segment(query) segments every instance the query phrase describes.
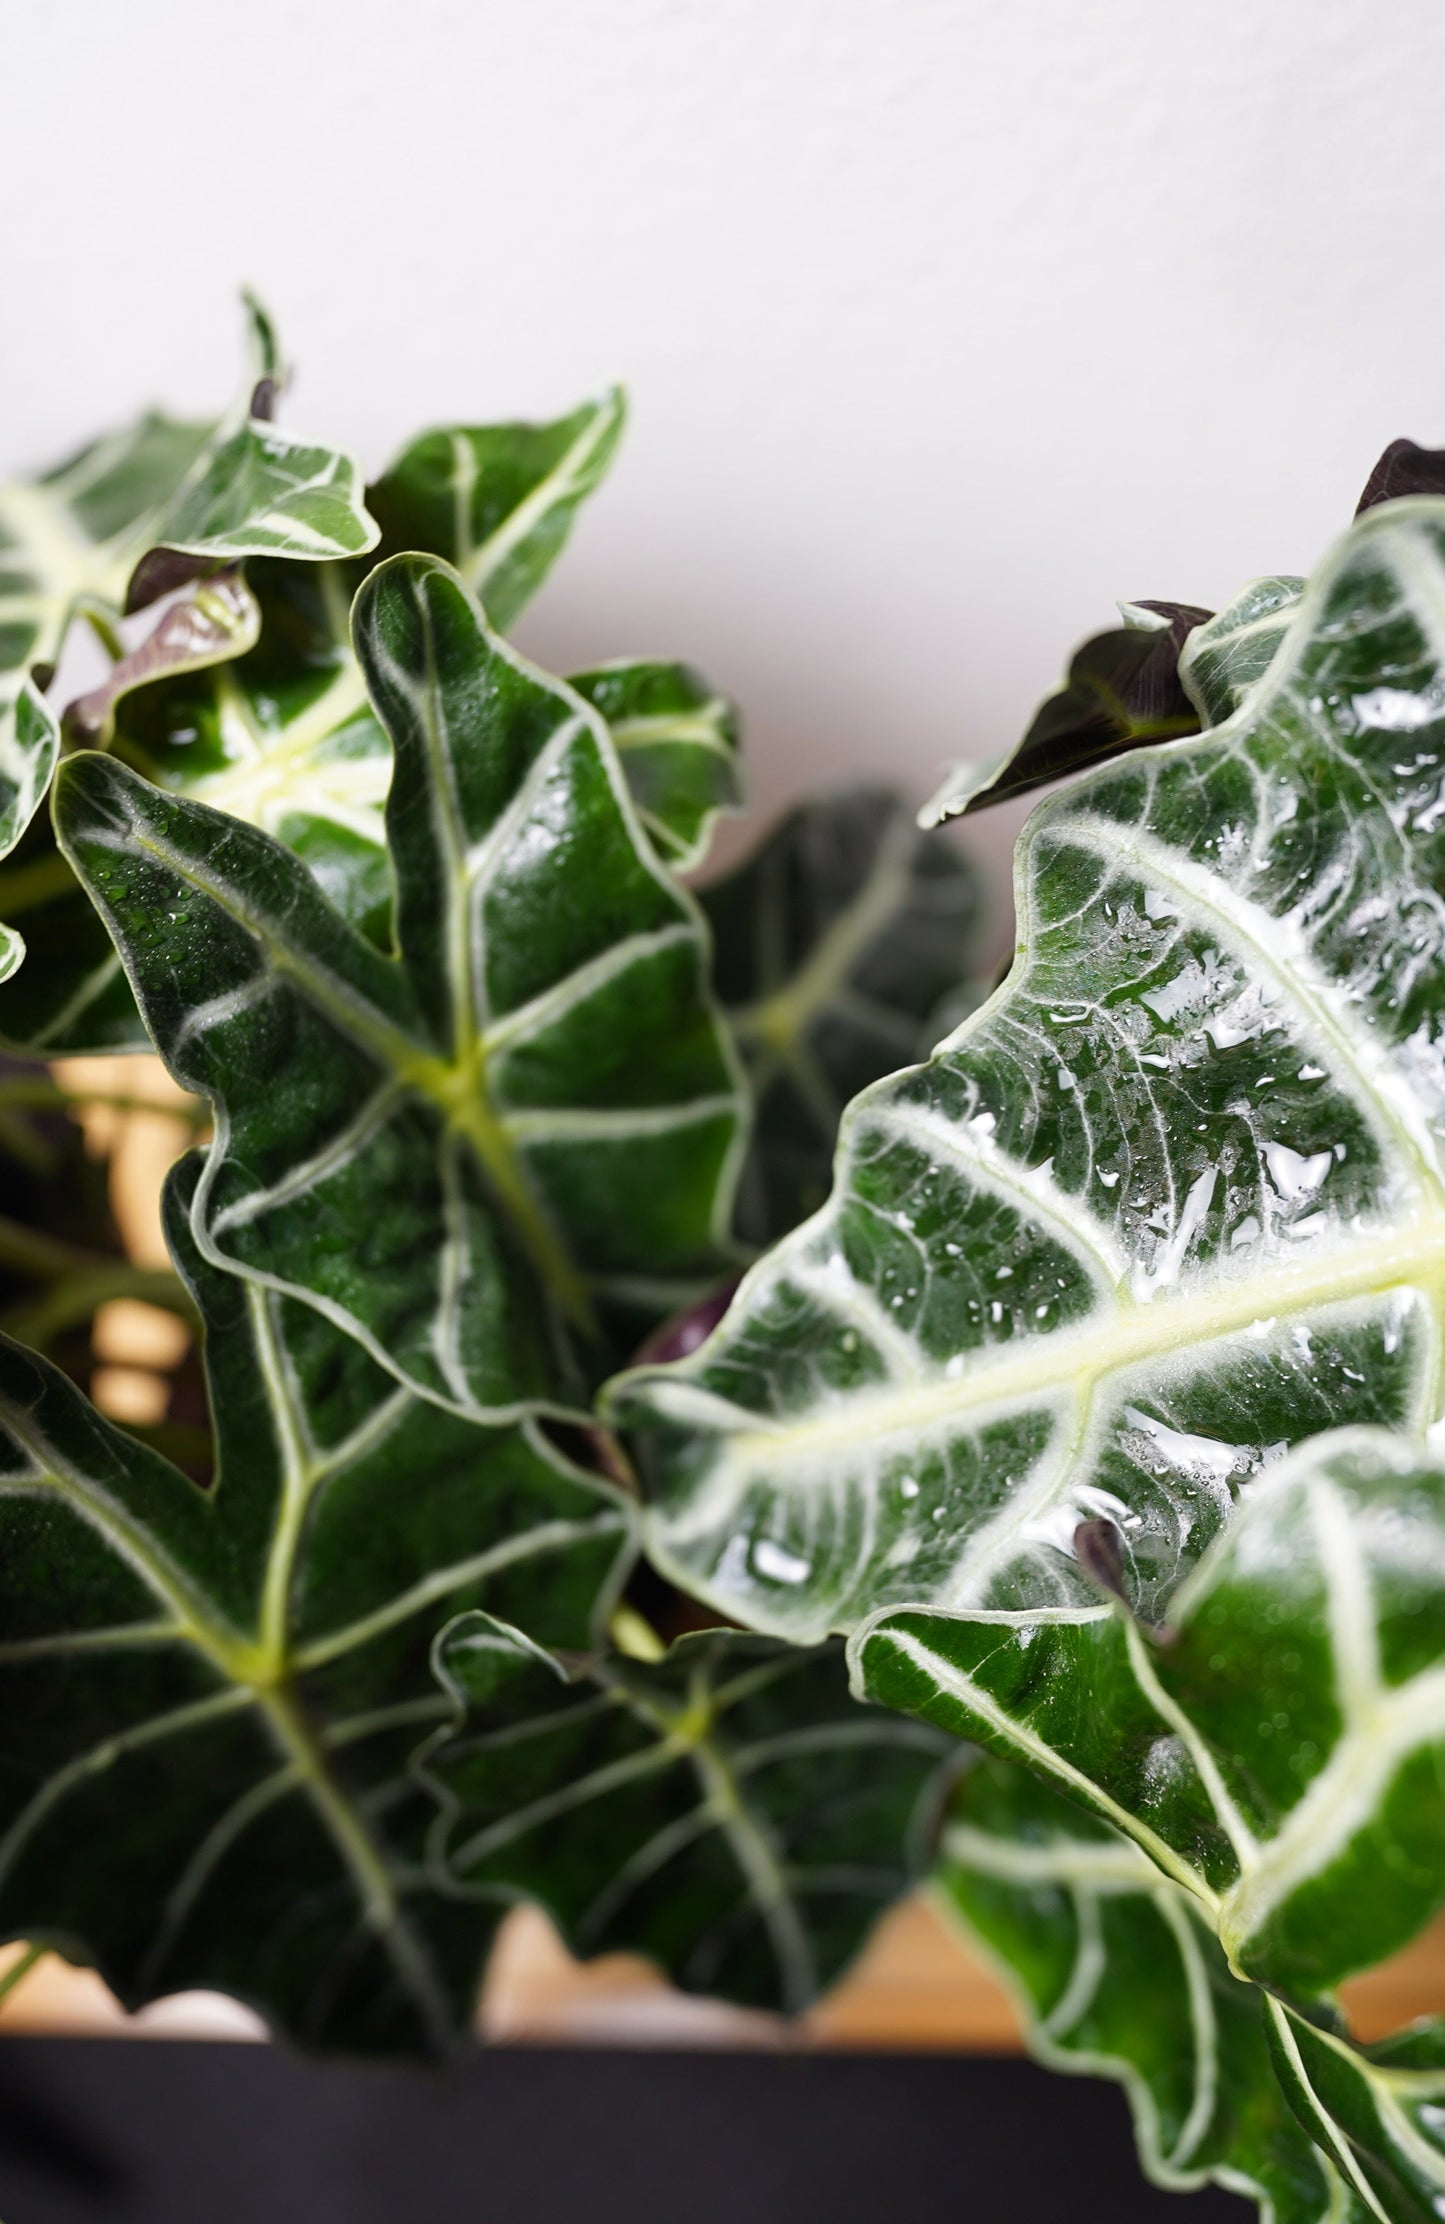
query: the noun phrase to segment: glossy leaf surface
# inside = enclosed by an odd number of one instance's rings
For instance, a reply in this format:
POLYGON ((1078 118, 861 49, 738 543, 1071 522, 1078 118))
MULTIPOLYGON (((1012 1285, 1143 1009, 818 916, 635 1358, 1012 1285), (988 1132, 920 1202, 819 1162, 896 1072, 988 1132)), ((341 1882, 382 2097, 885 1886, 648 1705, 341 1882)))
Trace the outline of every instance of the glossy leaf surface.
POLYGON ((910 1610, 883 1617, 855 1639, 858 1689, 1031 1766, 1136 1842, 1204 1910, 1237 1972, 1304 2000, 1386 1957, 1422 1927, 1445 1895, 1445 1477, 1424 1454, 1383 1433, 1353 1431, 1305 1447, 1255 1488, 1178 1597, 1162 1643, 1117 1605, 943 1615, 910 1610))
POLYGON ((901 797, 866 787, 811 802, 789 813, 739 868, 700 892, 713 931, 716 990, 748 1070, 755 1098, 755 1134, 740 1186, 738 1224, 743 1239, 760 1247, 784 1234, 826 1200, 841 1113, 857 1090, 927 1051, 958 1015, 955 1004, 972 1000, 980 890, 973 868, 951 839, 919 833, 901 797))
POLYGON ((0 1788, 0 1933, 48 1941, 96 1966, 126 2004, 197 1985, 239 1993, 297 2041, 367 2050, 436 2050, 465 2028, 496 1912, 438 1896, 423 1873, 435 1806, 409 1773, 410 1754, 446 1710, 429 1667, 432 1636, 453 1611, 486 1602, 562 1644, 587 1644, 629 1547, 632 1517, 617 1493, 569 1465, 532 1426, 485 1431, 414 1397, 314 1312, 207 1266, 190 1247, 188 1207, 199 1167, 188 1160, 172 1180, 169 1235, 203 1316, 220 1473, 209 1494, 100 1417, 61 1374, 8 1340, 0 1345, 0 1717, 6 1726, 0 1788))
MULTIPOLYGON (((891 1615, 856 1640, 860 1687, 1033 1769, 1045 1784, 990 1762, 963 1786, 945 1853, 945 1883, 959 1907, 1028 1988, 1041 2015, 1041 2051, 1121 2076, 1131 2087, 1146 2165, 1163 2177, 1192 2158, 1244 2169, 1263 2199, 1283 2200, 1259 2162, 1265 2129, 1270 2170, 1297 2178, 1271 2097, 1277 2086, 1338 2177, 1334 2213, 1423 2221, 1445 2192, 1445 2053, 1438 2024, 1419 2027, 1381 2049, 1354 2048, 1337 2025, 1329 1988, 1413 1936, 1445 1894, 1445 1472, 1426 1455, 1391 1437, 1357 1431, 1306 1447, 1254 1491, 1184 1589, 1159 1643, 1116 1607, 1009 1615, 891 1615), (1259 1986, 1250 2034, 1245 1977, 1259 1986)), ((1320 2214, 1318 2196, 1298 2184, 1284 2213, 1320 2214)))
POLYGON ((59 775, 56 819, 64 848, 114 934, 154 1039, 179 1081, 216 1103, 219 1132, 192 1210, 201 1252, 319 1307, 413 1387, 475 1418, 508 1418, 530 1405, 575 1406, 606 1349, 605 1319, 615 1307, 655 1318, 715 1264, 743 1116, 738 1084, 706 994, 702 923, 639 833, 605 727, 577 696, 517 658, 490 631, 456 574, 434 558, 396 558, 371 575, 355 605, 356 646, 398 759, 387 808, 399 955, 383 957, 332 907, 299 859, 259 831, 194 801, 162 794, 111 757, 73 757, 59 775))
POLYGON ((1252 580, 1228 606, 1191 634, 1180 655, 1179 678, 1205 727, 1220 725, 1239 711, 1251 689, 1262 681, 1287 633, 1305 586, 1305 580, 1285 574, 1252 580))
POLYGON ((1190 605, 1147 601, 1120 605, 1124 625, 1092 637, 1074 654, 1064 686, 1045 699, 1021 741, 990 763, 958 766, 921 815, 921 823, 930 827, 1018 796, 1142 746, 1198 731, 1199 718, 1179 679, 1180 651, 1191 632, 1212 614, 1190 605))
POLYGON ((613 1398, 650 1476, 652 1549, 686 1586, 749 1625, 810 1638, 904 1601, 1025 1608, 1092 1599, 1071 1543, 1080 1520, 1105 1515, 1120 1526, 1138 1609, 1152 1620, 1268 1457, 1326 1428, 1368 1421, 1419 1430, 1439 1418, 1445 1134, 1445 825, 1444 503, 1393 503, 1362 518, 1307 587, 1265 678, 1224 726, 1091 774, 1037 811, 1020 843, 1020 952, 1007 982, 929 1061, 863 1094, 844 1120, 836 1189, 826 1210, 754 1268, 716 1334, 691 1360, 624 1379, 613 1398))
POLYGON ((1211 1924, 1193 1895, 1164 1876, 1138 1846, 1016 1765, 985 1755, 959 1785, 943 1835, 938 1881, 942 1903, 1001 1974, 1022 2010, 1030 2051, 1053 2069, 1112 2078, 1127 2090, 1143 2167, 1153 2183, 1185 2191, 1209 2181, 1252 2196, 1281 2224, 1315 2224, 1350 2213, 1345 2186, 1299 2122, 1275 2075, 1258 1989, 1231 1973, 1211 1924))
POLYGON ((381 528, 383 555, 420 550, 443 557, 462 575, 499 631, 508 628, 544 579, 566 539, 577 507, 595 488, 612 460, 625 420, 625 397, 614 387, 562 419, 550 423, 443 427, 412 443, 368 493, 381 528))
MULTIPOLYGON (((391 740, 374 713, 350 635, 350 609, 362 567, 256 560, 238 585, 229 639, 213 621, 214 582, 171 609, 159 629, 68 714, 73 739, 103 742, 159 787, 196 797, 272 834, 303 858, 336 908, 382 949, 391 946, 392 885, 383 814, 392 776, 391 740)), ((552 425, 453 429, 428 440, 469 454, 488 477, 472 491, 491 528, 483 544, 471 550, 470 581, 486 605, 497 587, 511 616, 555 560, 580 497, 597 479, 616 439, 615 411, 610 405, 552 425), (561 464, 584 421, 606 436, 584 481, 561 464)), ((5 1001, 5 1038, 21 1049, 48 1054, 148 1047, 148 1037, 105 929, 52 846, 42 839, 0 881, 0 916, 7 900, 46 949, 46 966, 5 1001)), ((677 821, 678 839, 706 840, 701 804, 718 759, 704 759, 703 731, 731 732, 726 707, 680 666, 619 666, 618 699, 659 693, 676 709, 672 751, 647 746, 647 721, 630 721, 622 762, 630 780, 668 761, 677 769, 660 807, 677 821), (689 690, 696 695, 693 719, 681 714, 689 690)), ((418 503, 409 517, 421 551, 446 555, 458 543, 453 516, 418 503)), ((405 457, 382 484, 408 476, 405 457)), ((678 855, 649 827, 664 856, 678 855)))
POLYGON ((1377 2047, 1354 2047, 1339 2033, 1292 2012, 1282 2003, 1269 1998, 1264 2005, 1277 2075, 1301 2121, 1308 2126, 1348 2190, 1349 2213, 1391 2224, 1436 2224, 1445 2203, 1445 2019, 1429 2018, 1377 2047))
MULTIPOLYGON (((338 451, 296 438, 249 414, 245 405, 218 424, 185 423, 151 411, 125 431, 94 443, 49 474, 0 487, 0 858, 15 847, 47 790, 58 748, 57 720, 44 698, 73 620, 84 612, 110 636, 120 615, 180 580, 253 553, 274 552, 309 561, 362 554, 377 538, 354 463, 338 451)), ((274 337, 262 310, 249 305, 256 371, 275 383, 274 337)), ((7 927, 0 942, 0 980, 17 968, 24 943, 7 927)))
POLYGON ((579 1957, 626 1949, 650 1957, 682 1987, 788 2013, 803 2010, 852 1958, 880 1913, 915 1882, 931 1854, 951 1745, 934 1732, 850 1700, 840 1645, 802 1651, 723 1631, 684 1637, 655 1665, 615 1656, 568 1666, 482 1613, 457 1622, 439 1646, 439 1668, 459 1707, 459 1724, 425 1758, 425 1774, 449 1807, 432 1858, 463 1894, 536 1897, 579 1957))
POLYGON ((307 863, 333 906, 383 948, 390 943, 392 890, 384 813, 392 775, 392 745, 371 704, 362 667, 352 647, 350 620, 360 567, 259 563, 248 566, 248 583, 259 610, 259 638, 246 656, 139 690, 120 701, 113 748, 157 786, 201 800, 271 834, 307 863))
POLYGON ((215 424, 183 422, 152 412, 118 435, 99 440, 47 475, 0 489, 0 672, 10 675, 4 701, 12 706, 22 675, 38 668, 47 682, 71 618, 82 607, 115 616, 147 597, 134 578, 143 557, 158 548, 192 560, 192 571, 251 555, 272 554, 313 561, 361 555, 378 537, 363 504, 360 477, 350 458, 249 416, 244 409, 215 424))
POLYGON ((612 663, 572 677, 570 683, 607 722, 642 823, 661 858, 677 872, 694 869, 705 857, 718 814, 739 807, 743 798, 736 708, 691 667, 681 664, 631 660, 612 663))

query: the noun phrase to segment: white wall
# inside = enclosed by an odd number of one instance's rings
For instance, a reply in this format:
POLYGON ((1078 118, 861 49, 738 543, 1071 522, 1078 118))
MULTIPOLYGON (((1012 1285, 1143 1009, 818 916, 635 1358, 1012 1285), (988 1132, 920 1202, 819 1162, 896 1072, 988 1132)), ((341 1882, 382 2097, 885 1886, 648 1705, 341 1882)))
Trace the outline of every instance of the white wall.
POLYGON ((1445 443, 1445 13, 1436 0, 557 0, 251 0, 225 11, 183 0, 4 0, 6 211, 0 233, 7 340, 0 367, 3 460, 34 464, 149 397, 204 410, 228 392, 237 348, 233 288, 247 277, 272 300, 301 369, 291 420, 357 442, 372 463, 425 420, 557 411, 615 374, 631 384, 636 416, 622 459, 525 632, 533 652, 561 666, 625 649, 691 654, 744 702, 758 796, 770 803, 825 775, 884 770, 924 792, 943 758, 1000 746, 1117 595, 1215 601, 1256 570, 1307 567, 1346 518, 1375 452, 1395 433, 1445 443))

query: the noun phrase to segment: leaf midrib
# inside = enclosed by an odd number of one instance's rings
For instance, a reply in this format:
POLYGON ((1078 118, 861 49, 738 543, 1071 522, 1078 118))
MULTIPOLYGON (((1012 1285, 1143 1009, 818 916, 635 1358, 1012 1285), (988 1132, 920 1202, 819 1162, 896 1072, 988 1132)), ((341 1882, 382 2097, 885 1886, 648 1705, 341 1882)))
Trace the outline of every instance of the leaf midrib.
POLYGON ((502 1125, 483 1098, 478 1071, 425 1045, 332 973, 310 963, 196 859, 179 855, 148 831, 133 825, 128 838, 136 847, 198 889, 259 944, 270 973, 294 982, 339 1028, 441 1112, 448 1127, 467 1139, 547 1286, 564 1311, 578 1323, 591 1322, 591 1308, 581 1281, 532 1197, 502 1125))
POLYGON ((1407 1113, 1370 1070, 1390 1076, 1382 1044, 1361 1040, 1310 977, 1299 947, 1282 961, 1268 945, 1295 938, 1291 922, 1264 910, 1213 872, 1199 868, 1141 828, 1080 811, 1064 818, 1053 832, 1055 840, 1074 841, 1108 866, 1120 862, 1132 867, 1143 882, 1155 882, 1175 895, 1194 918, 1242 955, 1254 978, 1265 981, 1294 1012, 1330 1059, 1332 1080, 1344 1083, 1363 1116, 1412 1173, 1418 1187, 1438 1205, 1445 1204, 1445 1184, 1432 1135, 1409 1099, 1407 1113))
MULTIPOLYGON (((1144 1851, 1163 1876, 1187 1891, 1205 1906, 1214 1927, 1218 1927, 1220 1897, 1200 1870, 1178 1853, 1163 1837, 1023 1721, 1010 1714, 985 1686, 911 1631, 886 1624, 874 1632, 871 1641, 893 1647, 931 1680, 937 1690, 955 1699, 1042 1774, 1062 1784, 1144 1851)), ((1076 1612, 1067 1618, 1080 1624, 1108 1622, 1114 1609, 1103 1607, 1076 1612)))
POLYGON ((888 831, 863 888, 831 922, 799 970, 750 1004, 731 1008, 729 1018, 740 1038, 761 1042, 784 1060, 846 983, 860 958, 890 923, 910 889, 909 863, 918 835, 907 819, 896 819, 888 831))
POLYGON ((637 714, 606 721, 614 744, 620 752, 680 744, 702 749, 731 764, 735 753, 718 728, 729 707, 725 699, 715 695, 703 704, 685 712, 637 714))
POLYGON ((1316 2091, 1305 2067, 1292 2027, 1289 2013, 1282 2003, 1269 1995, 1264 1995, 1264 2012, 1273 2023, 1280 2043, 1292 2070, 1329 2137, 1336 2168, 1356 2190, 1372 2214, 1383 2224, 1393 2224, 1389 2214, 1381 2205, 1361 2167, 1352 2144, 1316 2091))
MULTIPOLYGON (((387 1858, 330 1768, 323 1734, 311 1728, 291 1685, 299 1666, 289 1640, 290 1589, 308 1510, 320 1486, 354 1455, 356 1438, 350 1436, 329 1460, 310 1454, 271 1334, 267 1294, 250 1288, 247 1295, 282 1465, 282 1492, 263 1574, 261 1623, 257 1639, 247 1640, 108 1494, 74 1477, 53 1446, 28 1428, 12 1405, 5 1408, 6 1423, 39 1470, 27 1487, 55 1489, 177 1616, 170 1640, 193 1646, 219 1674, 225 1688, 199 1705, 209 1712, 256 1705, 357 1886, 366 1919, 382 1942, 434 2040, 443 2039, 449 2022, 445 2003, 424 1951, 406 1923, 387 1858)), ((178 1487, 194 1488, 177 1474, 178 1487)))
MULTIPOLYGON (((778 1460, 808 1460, 825 1450, 856 1449, 860 1437, 881 1438, 946 1424, 967 1415, 1015 1406, 1071 1384, 1081 1389, 1166 1353, 1224 1340, 1286 1315, 1341 1307, 1398 1290, 1417 1289, 1438 1308, 1445 1302, 1445 1214, 1419 1215, 1405 1230, 1377 1229, 1353 1241, 1317 1247, 1301 1259, 1246 1278, 1224 1275, 1185 1296, 1159 1297, 1142 1306, 1124 1299, 1111 1319, 1029 1336, 1024 1348, 995 1357, 981 1352, 956 1380, 942 1379, 839 1400, 834 1412, 771 1424, 715 1398, 698 1385, 698 1415, 704 1425, 729 1417, 730 1449, 741 1460, 769 1465, 778 1460)), ((682 1376, 653 1387, 680 1414, 689 1404, 694 1384, 682 1376)))
MULTIPOLYGON (((469 510, 457 568, 484 608, 487 587, 536 526, 573 491, 597 448, 601 446, 617 417, 616 396, 608 396, 598 403, 572 443, 548 472, 485 541, 472 543, 469 510)), ((475 459, 468 450, 471 467, 468 492, 476 477, 475 459)))

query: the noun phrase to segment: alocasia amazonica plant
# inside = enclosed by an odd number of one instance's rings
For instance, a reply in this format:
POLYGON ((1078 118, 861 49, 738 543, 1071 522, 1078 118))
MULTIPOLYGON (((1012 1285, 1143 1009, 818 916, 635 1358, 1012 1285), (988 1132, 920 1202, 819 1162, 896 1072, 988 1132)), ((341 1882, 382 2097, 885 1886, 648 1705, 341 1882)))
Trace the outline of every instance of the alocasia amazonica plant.
POLYGON ((1433 2024, 1371 2048, 1352 2039, 1335 1988, 1410 1938, 1445 1898, 1445 1476, 1429 1443, 1444 1414, 1445 512, 1432 457, 1397 443, 1316 577, 1256 581, 1218 616, 1182 603, 1129 604, 993 772, 951 778, 935 818, 1068 775, 1020 842, 1015 964, 989 996, 977 880, 950 840, 875 791, 802 805, 740 868, 691 892, 716 817, 741 797, 737 713, 687 664, 624 656, 564 681, 537 670, 506 638, 616 449, 622 402, 610 393, 553 424, 442 428, 415 441, 366 493, 351 461, 275 434, 276 342, 258 311, 258 385, 234 424, 142 434, 0 501, 18 556, 10 583, 1 918, 18 923, 0 1003, 7 1316, 33 1340, 0 1343, 0 1928, 94 1963, 130 2004, 188 1984, 233 1990, 306 2045, 439 2052, 465 2032, 501 1917, 531 1899, 582 1955, 630 1947, 690 1987, 796 2012, 848 1963, 880 1909, 922 1877, 1008 1972, 1045 2058, 1123 2081, 1153 2176, 1249 2191, 1278 2219, 1427 2218, 1445 2200, 1445 2049, 1433 2024), (198 1141, 166 1185, 173 1278, 119 1259, 97 1184, 57 1192, 77 1107, 36 1058, 151 1047, 191 1095, 198 1141), (123 1426, 91 1404, 84 1328, 95 1303, 127 1289, 166 1304, 196 1335, 160 1424, 123 1426), (76 616, 111 648, 110 675, 69 703, 47 695, 76 616))
MULTIPOLYGON (((153 411, 128 430, 92 443, 56 470, 0 491, 0 855, 13 849, 32 819, 53 771, 58 737, 54 712, 45 695, 70 628, 77 617, 89 621, 106 645, 119 648, 118 621, 182 581, 216 573, 240 559, 269 553, 308 563, 359 556, 376 544, 377 528, 362 506, 358 472, 344 454, 290 437, 270 421, 285 376, 273 329, 263 311, 251 302, 252 373, 236 409, 215 423, 184 422, 153 411)), ((247 632, 245 604, 219 602, 211 617, 217 639, 247 632)), ((19 937, 8 928, 0 968, 13 972, 24 949, 19 937)))
POLYGON ((1066 2045, 1091 2018, 1095 2046, 1140 2080, 1140 2117, 1160 2167, 1176 2173, 1250 2174, 1278 2215, 1434 2213, 1445 2174, 1445 2026, 1416 2028, 1403 2055, 1350 2046, 1329 1989, 1408 1939, 1439 1902, 1445 1851, 1445 1558, 1440 1549, 1442 1468, 1395 1438, 1364 1432, 1340 1432, 1304 1446, 1261 1481, 1176 1595, 1164 1627, 1147 1629, 1120 1603, 1015 1612, 885 1615, 856 1641, 861 1690, 967 1735, 1068 1792, 1096 1821, 1061 1810, 1028 1778, 1020 1810, 987 1766, 964 1791, 944 1856, 944 1881, 965 1911, 1039 1982, 1046 2042, 1066 2045), (1321 2149, 1324 2185, 1279 2180, 1278 2130, 1269 2160, 1218 2138, 1218 2113, 1270 2098, 1268 2060, 1292 2108, 1321 2149), (1148 2056, 1161 2035, 1154 1988, 1172 1999, 1189 2044, 1165 2049, 1164 2073, 1187 2073, 1188 2106, 1169 2105, 1148 2056), (1069 1974, 1061 1987, 1049 1967, 1061 1944, 1069 1974), (1245 1995, 1258 1988, 1247 2030, 1236 2029, 1245 1995), (1178 1949, 1159 1956, 1160 1924, 1178 1949))
MULTIPOLYGON (((749 1129, 742 1056, 713 991, 705 917, 679 879, 739 792, 737 714, 687 665, 623 658, 562 682, 528 664, 501 634, 539 584, 615 448, 623 407, 612 393, 551 426, 455 427, 417 440, 368 493, 354 544, 186 549, 159 625, 116 647, 111 676, 47 719, 66 744, 50 807, 8 871, 12 908, 32 921, 30 960, 8 984, 0 1026, 18 1050, 159 1049, 211 1134, 171 1175, 165 1213, 176 1277, 95 1265, 37 1180, 33 1226, 0 1225, 0 1263, 36 1282, 36 1340, 73 1364, 87 1304, 130 1290, 197 1323, 214 1450, 198 1467, 184 1427, 120 1428, 42 1351, 3 1344, 0 1667, 12 1732, 0 1760, 0 1926, 94 1961, 128 2002, 194 1983, 231 1988, 308 2045, 438 2052, 465 2031, 497 1923, 520 1898, 539 1900, 583 1951, 635 1944, 688 1984, 790 2011, 805 2006, 930 1860, 954 1743, 930 1728, 852 1702, 840 1643, 804 1651, 734 1633, 659 1638, 621 1597, 637 1561, 638 1496, 619 1447, 593 1421, 594 1389, 666 1315, 709 1296, 745 1259, 732 1208, 749 1129)), ((65 1089, 20 1064, 0 1081, 13 1147, 46 1164, 65 1089)), ((963 950, 933 959, 938 994, 965 976, 963 950)), ((909 893, 892 882, 869 914, 876 935, 909 893)), ((817 932, 804 890, 798 961, 817 932)))

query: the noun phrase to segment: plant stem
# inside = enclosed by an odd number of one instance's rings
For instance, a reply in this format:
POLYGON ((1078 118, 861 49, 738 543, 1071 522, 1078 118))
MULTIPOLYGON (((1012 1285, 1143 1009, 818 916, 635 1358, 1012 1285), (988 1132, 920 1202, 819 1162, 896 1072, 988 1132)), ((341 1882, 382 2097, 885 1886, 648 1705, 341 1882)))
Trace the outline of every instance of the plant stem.
POLYGON ((37 1132, 23 1114, 0 1103, 0 1148, 42 1181, 52 1178, 60 1163, 60 1154, 44 1136, 37 1132))
POLYGON ((40 858, 26 865, 12 866, 0 874, 0 905, 6 917, 38 908, 64 894, 76 885, 73 873, 65 857, 57 852, 40 858))
POLYGON ((3 1330, 42 1349, 62 1330, 88 1318, 99 1305, 117 1297, 132 1297, 176 1314, 194 1329, 199 1326, 194 1306, 179 1276, 169 1269, 143 1267, 123 1258, 87 1250, 0 1216, 0 1266, 28 1279, 51 1285, 43 1293, 15 1304, 0 1319, 3 1330))
POLYGON ((45 1950, 42 1946, 32 1945, 27 1947, 0 1976, 0 2007, 25 1980, 44 1956, 45 1950))
POLYGON ((87 597, 78 603, 77 612, 90 626, 93 632, 112 660, 118 662, 126 656, 126 644, 120 632, 113 613, 104 605, 87 597))
MULTIPOLYGON (((65 1089, 48 1077, 38 1075, 0 1079, 0 1106, 35 1109, 83 1109, 101 1107, 125 1113, 146 1113, 181 1119, 198 1128, 210 1119, 210 1109, 198 1098, 185 1105, 172 1105, 137 1096, 100 1090, 73 1091, 65 1089)), ((0 910, 4 895, 0 894, 0 910)))
POLYGON ((89 1250, 0 1215, 0 1265, 37 1282, 58 1281, 72 1275, 123 1262, 113 1261, 104 1254, 89 1250))
POLYGON ((195 1331, 200 1324, 180 1278, 169 1269, 147 1269, 118 1258, 59 1280, 41 1295, 21 1302, 0 1315, 0 1330, 44 1352, 59 1334, 91 1318, 100 1306, 117 1298, 131 1298, 175 1314, 195 1331))

